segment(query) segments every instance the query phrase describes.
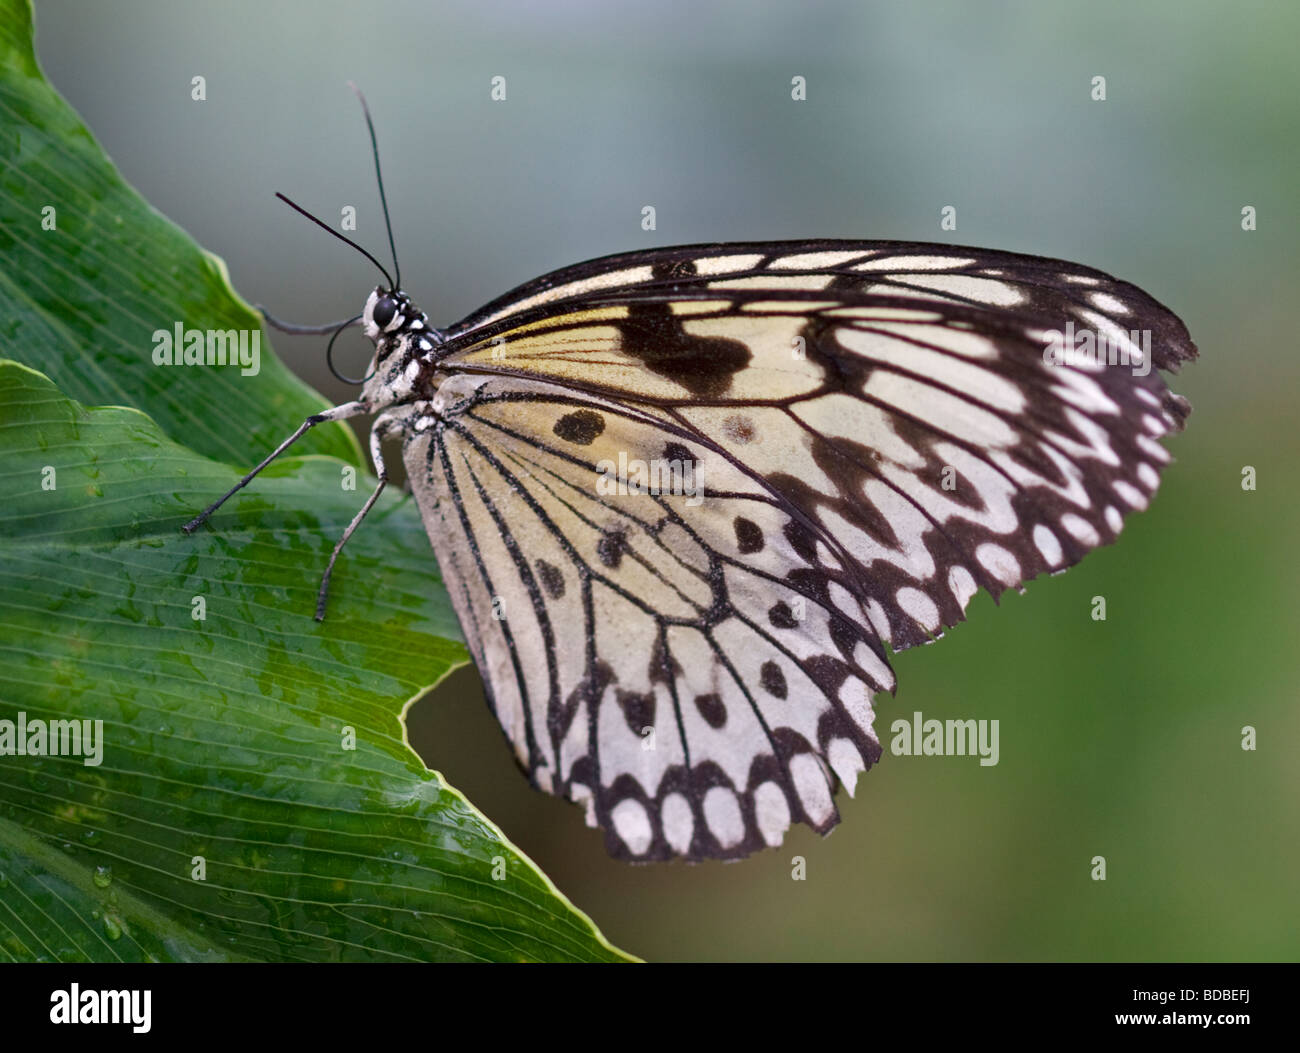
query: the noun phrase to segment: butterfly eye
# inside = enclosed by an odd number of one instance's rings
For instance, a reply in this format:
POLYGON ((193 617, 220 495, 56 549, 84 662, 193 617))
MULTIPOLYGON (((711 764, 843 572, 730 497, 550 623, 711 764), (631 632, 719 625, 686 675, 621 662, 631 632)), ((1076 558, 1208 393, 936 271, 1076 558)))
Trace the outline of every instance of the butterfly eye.
POLYGON ((393 318, 397 309, 397 301, 391 297, 385 296, 377 300, 372 313, 373 322, 381 329, 386 328, 393 318))

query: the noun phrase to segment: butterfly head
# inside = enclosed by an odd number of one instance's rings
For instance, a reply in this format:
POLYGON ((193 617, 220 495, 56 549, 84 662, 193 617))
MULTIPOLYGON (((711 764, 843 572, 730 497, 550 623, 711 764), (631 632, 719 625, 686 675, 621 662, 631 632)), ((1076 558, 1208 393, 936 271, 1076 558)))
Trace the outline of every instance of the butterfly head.
POLYGON ((426 316, 403 291, 378 285, 369 295, 361 315, 362 330, 375 346, 375 357, 368 377, 364 396, 377 405, 389 404, 423 392, 423 375, 432 373, 436 350, 443 341, 443 335, 430 325, 426 316))
POLYGON ((378 286, 369 295, 363 310, 361 319, 366 336, 374 343, 381 354, 386 349, 381 345, 393 343, 392 338, 400 334, 412 314, 421 315, 417 310, 413 311, 409 298, 401 290, 393 290, 378 286))
POLYGON ((412 357, 419 357, 432 350, 442 342, 442 335, 430 325, 426 315, 400 290, 377 286, 370 294, 363 309, 361 320, 365 334, 376 347, 376 364, 383 365, 394 353, 405 352, 403 364, 412 357))

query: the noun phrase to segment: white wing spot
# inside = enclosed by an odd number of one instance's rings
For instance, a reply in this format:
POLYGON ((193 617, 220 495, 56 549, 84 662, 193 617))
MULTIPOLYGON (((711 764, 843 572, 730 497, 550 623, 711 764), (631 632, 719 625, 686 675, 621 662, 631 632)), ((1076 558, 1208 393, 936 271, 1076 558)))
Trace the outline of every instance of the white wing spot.
POLYGON ((669 305, 672 315, 685 316, 700 314, 709 314, 721 311, 730 305, 731 300, 705 300, 701 301, 688 301, 673 302, 669 305))
POLYGON ((673 793, 667 796, 662 804, 661 815, 665 838, 671 847, 678 853, 684 855, 688 853, 692 839, 694 822, 689 802, 680 794, 673 793))
POLYGON ((1015 585, 1021 580, 1022 574, 1020 564, 1014 555, 1006 549, 993 543, 984 543, 977 548, 975 554, 978 561, 996 578, 1005 585, 1015 585))
POLYGON ((1060 565, 1063 559, 1063 551, 1059 540, 1052 530, 1044 525, 1040 524, 1034 527, 1033 540, 1035 545, 1049 566, 1054 568, 1060 565))
POLYGON ((905 587, 898 590, 896 598, 900 608, 930 633, 939 629, 940 619, 938 608, 928 595, 916 588, 905 587))
POLYGON ((937 274, 920 277, 908 277, 907 283, 996 306, 1017 306, 1025 301, 1024 293, 1012 284, 997 280, 956 274, 937 274))
POLYGON ((790 813, 786 796, 779 786, 772 782, 765 782, 758 787, 754 794, 756 818, 760 832, 768 846, 775 847, 781 844, 785 832, 790 826, 790 813))
POLYGON ((1119 533, 1123 524, 1123 518, 1120 512, 1113 506, 1107 506, 1103 513, 1107 523, 1113 533, 1119 533))
POLYGON ((887 643, 892 643, 890 623, 884 609, 876 599, 868 599, 868 620, 878 636, 887 643))
POLYGON ((624 799, 612 810, 611 817, 615 831, 628 847, 633 855, 642 855, 648 850, 653 836, 652 829, 647 812, 640 802, 632 799, 624 799))
POLYGON ((854 796, 858 774, 865 769, 860 753, 851 740, 839 736, 831 741, 827 754, 830 766, 850 797, 854 796))
POLYGON ((756 254, 739 254, 701 258, 694 261, 696 274, 700 276, 709 276, 750 269, 762 260, 763 256, 756 254))
POLYGON ((1140 491, 1125 480, 1115 480, 1112 484, 1112 488, 1119 497, 1132 507, 1139 510, 1145 510, 1148 506, 1148 500, 1140 491))
MULTIPOLYGON (((1133 340, 1133 333, 1122 329, 1107 316, 1090 311, 1080 311, 1080 318, 1095 328, 1098 337, 1105 337, 1111 350, 1128 355, 1128 361, 1132 363, 1141 363, 1144 359, 1144 351, 1133 340)), ((1120 357, 1119 362, 1125 361, 1120 357)), ((1107 362, 1111 356, 1107 355, 1107 362)))
POLYGON ((1159 486, 1159 474, 1152 466, 1142 461, 1137 467, 1136 472, 1139 480, 1149 489, 1153 491, 1159 486))
POLYGON ((965 567, 957 565, 950 569, 948 578, 949 588, 960 607, 964 612, 970 600, 977 591, 978 587, 973 577, 965 567))
POLYGON ((786 269, 809 270, 831 268, 863 256, 862 250, 845 251, 839 250, 798 254, 774 260, 769 267, 773 269, 786 269))
POLYGON ((738 801, 733 791, 716 785, 708 791, 703 802, 704 817, 711 832, 724 849, 738 844, 744 837, 744 825, 738 801))
MULTIPOLYGON (((874 682, 886 689, 891 689, 894 684, 893 672, 866 643, 858 642, 854 648, 853 660, 874 682)), ((870 707, 870 696, 866 692, 866 687, 857 681, 849 680, 840 689, 839 695, 847 710, 850 706, 845 696, 851 696, 855 704, 860 704, 860 699, 865 699, 866 711, 850 714, 866 733, 871 734, 871 723, 873 718, 870 707), (849 683, 858 683, 859 689, 849 689, 849 683), (859 719, 860 715, 866 720, 865 724, 859 719)))
POLYGON ((1172 458, 1166 449, 1145 435, 1137 435, 1136 444, 1153 459, 1162 464, 1167 464, 1172 458))
POLYGON ((834 810, 826 777, 820 762, 814 754, 804 752, 796 755, 789 760, 789 769, 795 788, 805 812, 815 825, 821 825, 829 819, 834 810))
POLYGON ((902 273, 912 271, 927 271, 951 269, 971 265, 976 261, 968 258, 917 255, 905 256, 886 256, 856 265, 853 269, 860 271, 892 271, 902 273))
POLYGON ((1092 304, 1101 310, 1116 314, 1125 315, 1130 313, 1129 307, 1115 296, 1105 292, 1093 292, 1088 298, 1092 304))
POLYGON ((1100 539, 1095 528, 1085 519, 1072 513, 1068 513, 1061 518, 1061 524, 1065 530, 1078 540, 1089 546, 1097 545, 1100 539))
MULTIPOLYGON (((860 680, 850 677, 841 685, 838 696, 840 704, 848 715, 867 736, 875 738, 873 726, 874 716, 870 695, 867 685, 860 680)), ((859 644, 857 648, 866 650, 865 645, 859 644)))

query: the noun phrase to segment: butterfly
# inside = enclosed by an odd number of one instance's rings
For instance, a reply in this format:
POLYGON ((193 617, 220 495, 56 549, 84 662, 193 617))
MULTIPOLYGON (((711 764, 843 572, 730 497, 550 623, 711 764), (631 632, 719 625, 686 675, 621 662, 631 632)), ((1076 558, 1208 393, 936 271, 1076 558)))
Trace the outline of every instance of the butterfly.
MULTIPOLYGON (((611 255, 535 278, 447 329, 438 330, 402 289, 390 223, 395 278, 365 250, 284 197, 284 201, 367 256, 387 279, 370 293, 358 320, 376 350, 359 398, 311 417, 230 492, 236 492, 313 425, 376 412, 369 443, 379 482, 334 549, 322 580, 316 617, 323 618, 334 561, 388 482, 381 443, 399 439, 411 488, 492 710, 532 785, 580 804, 614 856, 630 860, 737 858, 780 842, 793 822, 827 833, 839 820, 833 796, 881 758, 873 698, 896 687, 889 654, 940 638, 982 588, 995 597, 1115 540, 1129 514, 1146 508, 1171 457, 1159 440, 1181 428, 1190 408, 1159 376, 1198 354, 1182 321, 1139 288, 1088 267, 1029 255, 913 242, 821 240, 693 245, 611 255)), ((366 110, 384 215, 388 219, 373 124, 366 110)), ((184 528, 196 530, 225 496, 184 528)))

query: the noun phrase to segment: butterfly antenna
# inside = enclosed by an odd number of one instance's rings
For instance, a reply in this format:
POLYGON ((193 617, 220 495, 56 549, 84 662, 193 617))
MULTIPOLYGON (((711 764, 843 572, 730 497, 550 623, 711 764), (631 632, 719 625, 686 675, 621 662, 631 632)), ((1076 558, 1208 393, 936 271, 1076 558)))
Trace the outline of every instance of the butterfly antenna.
POLYGON ((353 378, 343 375, 334 365, 332 359, 333 348, 338 337, 345 329, 361 319, 363 315, 358 315, 339 324, 338 324, 327 346, 326 355, 327 365, 332 374, 342 382, 354 385, 364 384, 374 375, 374 371, 361 378, 353 378))
POLYGON ((282 193, 276 192, 275 196, 287 204, 296 211, 332 235, 360 252, 378 268, 388 281, 390 289, 395 290, 399 287, 393 283, 392 277, 386 269, 375 257, 354 241, 348 238, 294 202, 282 193))
POLYGON ((265 322, 273 328, 292 335, 320 335, 332 333, 339 328, 359 320, 359 315, 351 319, 316 325, 304 325, 285 322, 272 314, 263 306, 255 303, 254 310, 260 314, 265 322))
POLYGON ((380 198, 397 279, 394 289, 400 289, 400 264, 398 260, 386 199, 377 145, 377 139, 373 123, 366 99, 354 82, 347 83, 357 96, 362 107, 370 138, 380 198))

